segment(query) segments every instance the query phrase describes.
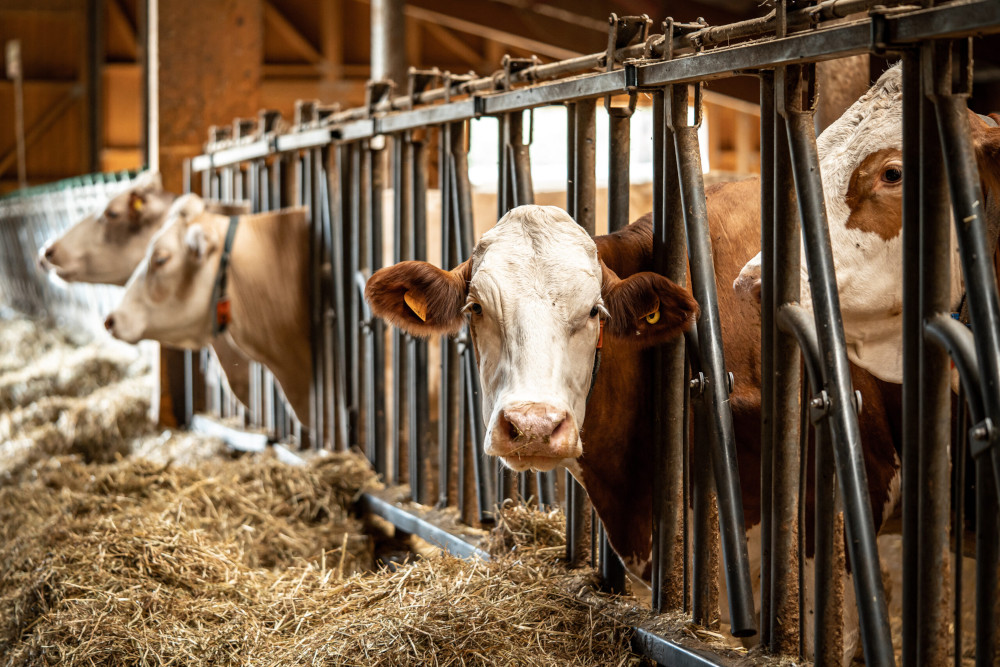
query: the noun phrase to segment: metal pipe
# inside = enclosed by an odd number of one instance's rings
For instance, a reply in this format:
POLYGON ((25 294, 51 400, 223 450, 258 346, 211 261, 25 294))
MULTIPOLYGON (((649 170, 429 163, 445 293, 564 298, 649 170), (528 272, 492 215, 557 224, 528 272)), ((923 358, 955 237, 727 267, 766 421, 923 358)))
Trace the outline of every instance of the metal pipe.
POLYGON ((904 52, 902 62, 903 91, 902 144, 903 174, 902 266, 903 282, 903 348, 901 498, 903 532, 902 569, 902 666, 909 667, 916 665, 918 564, 919 544, 917 534, 919 526, 918 507, 920 488, 917 480, 919 457, 919 373, 921 340, 923 336, 919 307, 920 291, 920 113, 922 96, 918 54, 912 50, 904 52))
POLYGON ((371 81, 392 80, 399 89, 403 89, 406 79, 406 37, 404 7, 404 0, 371 0, 371 81))
POLYGON ((868 664, 893 665, 894 661, 863 458, 857 416, 853 406, 850 372, 848 363, 819 167, 812 112, 802 106, 801 77, 792 90, 785 90, 783 103, 777 105, 785 118, 801 221, 816 323, 824 362, 824 375, 830 400, 830 420, 840 489, 844 504, 849 557, 853 567, 856 598, 858 602, 862 641, 868 664))
MULTIPOLYGON (((685 602, 683 593, 684 553, 678 552, 677 545, 684 542, 683 519, 686 514, 684 491, 684 455, 686 416, 685 338, 679 337, 652 350, 653 363, 652 412, 654 421, 653 464, 653 608, 659 610, 681 607, 685 602)), ((662 89, 653 92, 653 269, 683 287, 687 282, 686 232, 680 207, 676 205, 680 200, 676 155, 664 115, 664 93, 662 89)), ((616 133, 613 124, 611 153, 622 148, 618 142, 627 141, 627 132, 616 133)), ((619 208, 615 214, 609 213, 609 226, 621 219, 622 212, 619 208)), ((627 186, 627 180, 618 182, 619 189, 627 186)), ((609 207, 613 200, 609 192, 609 207)), ((612 170, 621 168, 613 164, 612 170)), ((623 119, 627 129, 628 119, 623 119)))
MULTIPOLYGON (((423 466, 428 454, 427 447, 429 440, 428 426, 429 404, 427 368, 428 360, 427 340, 409 337, 408 341, 409 415, 408 421, 410 430, 410 480, 412 495, 417 502, 427 503, 431 489, 424 483, 423 466)), ((410 259, 425 261, 427 256, 426 239, 426 171, 425 146, 423 142, 415 140, 411 134, 406 137, 409 146, 407 153, 408 169, 410 176, 410 259)))
MULTIPOLYGON (((756 635, 757 628, 750 577, 742 499, 735 449, 735 440, 729 397, 730 393, 724 358, 711 239, 708 228, 707 211, 696 125, 689 125, 687 118, 687 86, 673 86, 669 117, 674 135, 681 195, 687 234, 693 293, 701 308, 698 320, 700 356, 707 383, 704 395, 705 407, 710 416, 711 456, 719 508, 719 526, 729 599, 732 634, 737 637, 756 635)), ((696 109, 696 124, 700 119, 700 110, 696 109)))
MULTIPOLYGON (((798 485, 798 472, 800 468, 800 354, 795 337, 772 325, 772 460, 771 479, 772 485, 771 552, 782 556, 772 560, 770 611, 770 648, 775 653, 796 654, 799 648, 799 544, 801 537, 797 529, 800 501, 798 485)), ((776 130, 775 149, 773 263, 761 271, 770 273, 775 309, 800 300, 800 281, 801 245, 797 204, 787 134, 776 130)), ((774 76, 783 98, 788 72, 782 67, 774 76)))
MULTIPOLYGON (((404 448, 409 449, 413 445, 412 424, 408 423, 409 410, 405 407, 409 404, 408 385, 407 335, 397 327, 391 334, 392 393, 393 425, 390 442, 392 466, 392 479, 395 484, 410 482, 411 499, 417 502, 417 490, 409 476, 408 453, 404 448)), ((411 258, 410 215, 409 205, 411 180, 407 163, 410 158, 406 138, 401 134, 392 137, 391 165, 393 190, 393 264, 411 258)))

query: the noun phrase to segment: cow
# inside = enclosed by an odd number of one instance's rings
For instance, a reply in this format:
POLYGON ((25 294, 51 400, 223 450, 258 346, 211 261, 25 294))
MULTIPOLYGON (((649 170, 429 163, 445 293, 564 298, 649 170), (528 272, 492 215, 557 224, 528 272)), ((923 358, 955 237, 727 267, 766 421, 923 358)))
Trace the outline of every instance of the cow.
MULTIPOLYGON (((902 73, 899 64, 888 69, 871 89, 817 139, 828 220, 849 359, 888 383, 902 383, 902 368, 902 73)), ((996 127, 999 116, 982 117, 970 112, 969 120, 986 202, 984 209, 994 228, 1000 223, 1000 128, 996 127)), ((748 262, 732 286, 736 291, 752 300, 759 298, 760 254, 748 262)), ((964 291, 955 232, 952 226, 950 304, 954 313, 962 309, 964 291)), ((803 306, 812 307, 804 254, 801 266, 803 306)))
POLYGON ((105 325, 115 338, 134 343, 146 338, 184 349, 200 349, 211 342, 216 325, 221 323, 212 307, 213 291, 220 276, 226 276, 227 294, 230 306, 227 332, 237 347, 251 359, 263 364, 273 373, 298 419, 308 424, 312 354, 309 336, 309 225, 305 208, 239 216, 227 270, 219 271, 231 217, 211 212, 202 198, 189 193, 178 198, 170 207, 165 224, 152 238, 143 259, 128 282, 121 303, 107 318, 105 325))
MULTIPOLYGON (((591 239, 565 212, 553 207, 521 206, 510 211, 478 242, 470 258, 449 272, 423 262, 404 262, 373 273, 366 286, 366 296, 375 315, 416 336, 456 333, 467 321, 479 369, 486 426, 485 449, 513 470, 548 470, 562 464, 582 483, 603 523, 612 546, 632 573, 648 581, 651 574, 653 424, 646 401, 655 371, 644 359, 643 349, 682 334, 699 311, 689 292, 652 271, 652 226, 649 214, 616 233, 591 239), (601 366, 591 382, 602 318, 604 323, 601 366)), ((731 398, 746 525, 754 535, 760 522, 760 310, 728 288, 748 258, 759 246, 759 179, 710 186, 706 192, 726 361, 736 380, 731 398)), ((892 487, 898 467, 886 411, 873 377, 855 367, 854 384, 863 393, 865 408, 861 415, 869 488, 876 527, 893 507, 896 494, 892 487)), ((807 516, 812 517, 812 490, 807 495, 807 516)), ((759 548, 750 550, 752 561, 759 557, 759 548)), ((811 520, 806 548, 811 551, 811 520)))
MULTIPOLYGON (((138 177, 129 187, 112 198, 101 212, 86 217, 44 245, 39 254, 39 267, 67 282, 100 283, 124 286, 144 256, 151 238, 163 225, 167 213, 177 196, 163 189, 159 173, 146 172, 138 177)), ((234 345, 227 333, 212 339, 211 345, 233 393, 245 405, 249 404, 249 369, 247 357, 234 345)), ((205 202, 211 211, 225 215, 248 213, 246 205, 205 202)))

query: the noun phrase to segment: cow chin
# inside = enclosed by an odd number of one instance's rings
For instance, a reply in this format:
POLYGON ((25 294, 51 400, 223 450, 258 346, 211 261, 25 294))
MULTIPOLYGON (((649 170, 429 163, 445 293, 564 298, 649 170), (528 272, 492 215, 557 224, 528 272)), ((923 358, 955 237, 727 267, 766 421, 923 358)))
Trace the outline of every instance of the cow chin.
POLYGON ((516 455, 503 456, 499 458, 507 467, 516 472, 524 472, 528 471, 547 472, 552 470, 561 465, 565 465, 569 459, 556 457, 540 456, 522 456, 516 455))

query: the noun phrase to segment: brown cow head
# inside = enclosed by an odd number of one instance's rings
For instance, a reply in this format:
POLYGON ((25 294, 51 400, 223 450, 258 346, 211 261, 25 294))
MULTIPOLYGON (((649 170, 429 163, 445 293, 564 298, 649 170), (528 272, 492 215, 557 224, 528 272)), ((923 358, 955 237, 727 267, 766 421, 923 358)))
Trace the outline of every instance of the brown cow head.
POLYGON ((375 314, 414 335, 457 333, 468 320, 480 375, 487 426, 485 452, 498 456, 513 470, 547 470, 583 455, 581 432, 603 318, 604 328, 605 344, 652 345, 675 337, 689 327, 698 309, 690 293, 656 273, 640 273, 622 280, 600 261, 593 239, 558 207, 524 206, 511 210, 478 243, 471 258, 452 271, 443 271, 424 262, 404 262, 378 271, 369 279, 365 294, 375 314))

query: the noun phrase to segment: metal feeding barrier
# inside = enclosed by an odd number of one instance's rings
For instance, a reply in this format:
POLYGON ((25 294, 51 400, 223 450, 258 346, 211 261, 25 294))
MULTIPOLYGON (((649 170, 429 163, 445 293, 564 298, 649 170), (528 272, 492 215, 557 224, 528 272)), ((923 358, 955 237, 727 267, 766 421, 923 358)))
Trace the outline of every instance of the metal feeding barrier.
POLYGON ((120 298, 121 288, 96 284, 56 284, 38 267, 39 252, 46 242, 58 236, 83 218, 100 210, 116 194, 129 186, 137 174, 128 172, 86 175, 17 191, 0 199, 0 304, 32 316, 49 316, 64 326, 80 327, 93 333, 101 330, 101 319, 94 314, 110 312, 120 298))
MULTIPOLYGON (((970 35, 1000 32, 1000 3, 990 0, 893 6, 868 0, 827 0, 817 3, 784 3, 762 18, 725 26, 666 21, 655 35, 648 17, 611 17, 607 51, 556 63, 506 57, 497 75, 479 78, 412 69, 405 95, 383 80, 369 82, 366 106, 348 110, 300 102, 292 126, 280 132, 273 112, 212 136, 205 154, 190 160, 188 178, 200 173, 202 193, 223 199, 248 198, 257 212, 289 205, 307 206, 312 220, 312 412, 302 434, 316 447, 360 447, 389 484, 407 484, 413 501, 457 507, 464 522, 488 525, 496 504, 519 495, 567 510, 567 559, 598 565, 610 590, 622 590, 624 570, 592 521, 585 493, 568 475, 509 473, 484 456, 477 366, 467 333, 430 343, 384 329, 363 300, 364 285, 391 246, 392 261, 427 258, 427 225, 440 224, 442 268, 454 268, 473 248, 472 203, 468 167, 469 120, 487 116, 499 118, 498 215, 534 199, 522 112, 545 105, 565 105, 568 121, 567 210, 584 229, 594 234, 596 105, 603 98, 609 111, 609 227, 613 231, 627 224, 629 121, 640 91, 653 99, 653 256, 658 272, 691 288, 701 307, 696 327, 688 336, 652 351, 654 421, 653 602, 656 609, 683 608, 699 623, 711 624, 717 601, 712 576, 721 552, 733 635, 758 637, 771 651, 803 654, 810 632, 817 664, 839 664, 842 605, 836 551, 843 549, 851 570, 865 660, 871 665, 895 664, 866 478, 857 411, 845 343, 814 130, 815 62, 862 53, 895 54, 903 59, 904 259, 903 511, 904 539, 903 664, 938 664, 951 651, 942 563, 950 547, 961 558, 961 480, 952 500, 949 356, 960 372, 971 428, 959 428, 958 449, 968 440, 976 463, 976 664, 992 664, 996 653, 997 483, 1000 478, 1000 315, 992 259, 995 248, 986 246, 978 175, 965 115, 972 67, 970 35), (701 81, 755 74, 761 83, 762 423, 761 479, 740 479, 718 302, 698 141, 701 81), (803 607, 805 470, 810 457, 815 464, 815 613, 810 627, 803 607), (748 559, 741 486, 761 484, 761 598, 755 601, 748 559), (946 317, 950 266, 947 251, 952 216, 958 235, 972 331, 946 317), (435 162, 441 199, 440 220, 427 220, 428 166, 435 162), (812 313, 798 306, 800 247, 804 251, 813 301, 812 313), (430 383, 431 344, 438 347, 439 381, 430 383), (392 216, 392 243, 383 238, 383 219, 392 216), (392 210, 383 210, 383 193, 392 185, 392 210), (618 95, 629 96, 627 108, 609 104, 618 95), (949 548, 950 526, 959 535, 949 548)), ((635 647, 665 664, 712 664, 714 657, 640 629, 635 647)), ((248 419, 281 437, 290 429, 264 373, 258 372, 248 419)), ((475 549, 391 504, 371 498, 367 506, 400 526, 470 555, 475 549)), ((961 595, 956 585, 954 661, 961 663, 961 595)), ((955 478, 964 480, 964 456, 956 455, 955 478)))

